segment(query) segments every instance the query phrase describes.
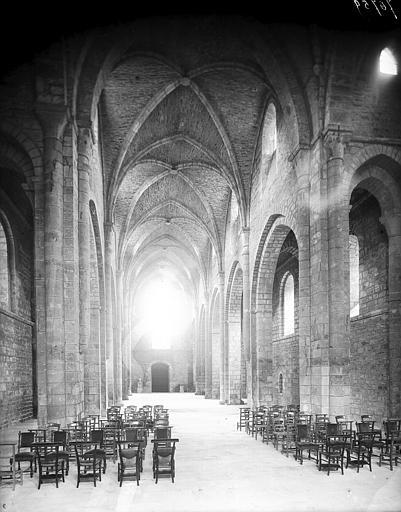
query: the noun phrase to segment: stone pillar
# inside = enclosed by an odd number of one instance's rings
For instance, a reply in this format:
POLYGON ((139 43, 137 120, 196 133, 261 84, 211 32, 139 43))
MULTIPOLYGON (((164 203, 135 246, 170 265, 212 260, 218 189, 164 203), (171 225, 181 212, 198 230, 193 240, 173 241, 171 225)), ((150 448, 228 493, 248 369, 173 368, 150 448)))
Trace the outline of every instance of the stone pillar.
POLYGON ((38 397, 38 424, 41 425, 47 423, 47 358, 46 335, 46 297, 45 280, 44 227, 44 206, 45 202, 44 183, 42 178, 36 176, 32 178, 34 185, 34 228, 35 288, 36 320, 35 324, 36 330, 37 360, 36 371, 37 377, 36 377, 38 397))
MULTIPOLYGON (((39 374, 43 369, 43 363, 46 367, 46 381, 47 407, 45 412, 41 406, 39 410, 38 424, 42 425, 47 422, 58 422, 64 425, 66 417, 66 406, 70 389, 67 389, 65 377, 65 352, 63 304, 63 176, 63 164, 62 141, 63 133, 66 123, 66 112, 64 107, 47 105, 38 107, 37 112, 43 127, 44 195, 44 260, 45 282, 45 302, 46 360, 41 360, 38 369, 39 374)), ((39 396, 43 396, 44 390, 40 389, 39 396)), ((44 353, 41 346, 40 352, 44 353)), ((43 385, 41 380, 38 384, 43 385)))
POLYGON ((250 403, 252 400, 252 373, 251 356, 250 319, 250 276, 249 253, 249 241, 250 231, 249 227, 243 227, 241 232, 242 242, 241 264, 243 272, 243 299, 242 336, 242 340, 244 351, 245 362, 244 366, 246 370, 246 386, 247 398, 250 403))
POLYGON ((122 400, 127 400, 129 393, 129 374, 128 370, 129 362, 127 344, 128 340, 127 331, 128 333, 127 318, 127 307, 126 292, 123 279, 121 279, 121 294, 120 298, 121 304, 121 336, 122 358, 122 400))
POLYGON ((299 271, 298 327, 299 347, 299 382, 300 408, 306 412, 311 412, 311 391, 310 344, 311 340, 310 331, 311 327, 310 322, 310 298, 311 294, 310 281, 310 205, 310 151, 299 147, 293 160, 293 165, 296 171, 298 188, 297 193, 297 205, 298 235, 297 239, 298 247, 299 271))
POLYGON ((90 329, 91 302, 90 297, 90 237, 89 194, 89 180, 90 168, 89 168, 92 145, 91 131, 89 127, 80 127, 78 135, 78 189, 79 205, 78 228, 79 252, 79 339, 80 351, 83 357, 84 371, 84 411, 86 415, 91 408, 89 401, 91 374, 90 376, 91 362, 89 359, 90 329))
POLYGON ((212 398, 212 338, 211 327, 212 323, 211 318, 211 312, 209 296, 207 296, 205 304, 205 398, 212 398))
POLYGON ((115 397, 116 403, 120 405, 122 402, 123 393, 122 376, 122 346, 121 342, 122 306, 122 275, 120 270, 116 271, 115 298, 115 306, 114 331, 114 383, 116 396, 115 397))
POLYGON ((344 134, 336 131, 326 133, 325 145, 328 156, 327 163, 327 210, 328 250, 328 266, 329 286, 328 290, 329 304, 329 413, 334 414, 342 414, 349 418, 350 410, 350 342, 349 309, 349 282, 347 278, 349 265, 348 259, 349 229, 349 219, 348 196, 343 192, 342 187, 344 172, 344 134))
POLYGON ((218 276, 219 280, 218 284, 219 288, 220 310, 220 403, 222 404, 226 403, 227 392, 225 386, 225 342, 225 324, 224 303, 225 305, 224 296, 225 291, 224 286, 224 272, 219 272, 218 276))
POLYGON ((389 312, 389 416, 396 417, 401 417, 401 345, 400 341, 401 337, 401 211, 397 210, 390 213, 386 213, 380 220, 386 228, 388 239, 388 290, 389 312))
POLYGON ((112 295, 111 279, 112 267, 111 265, 113 252, 112 248, 114 239, 113 224, 109 222, 110 223, 105 223, 105 260, 106 304, 106 369, 107 391, 107 399, 106 408, 116 403, 116 400, 114 390, 114 359, 113 318, 112 295))

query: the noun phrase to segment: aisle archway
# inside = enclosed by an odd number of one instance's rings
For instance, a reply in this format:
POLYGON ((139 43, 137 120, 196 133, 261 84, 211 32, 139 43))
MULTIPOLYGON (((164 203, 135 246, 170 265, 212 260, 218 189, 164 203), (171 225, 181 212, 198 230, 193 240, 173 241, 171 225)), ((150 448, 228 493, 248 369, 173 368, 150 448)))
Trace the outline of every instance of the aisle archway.
POLYGON ((152 392, 169 392, 169 368, 168 364, 164 363, 154 363, 151 367, 152 392))

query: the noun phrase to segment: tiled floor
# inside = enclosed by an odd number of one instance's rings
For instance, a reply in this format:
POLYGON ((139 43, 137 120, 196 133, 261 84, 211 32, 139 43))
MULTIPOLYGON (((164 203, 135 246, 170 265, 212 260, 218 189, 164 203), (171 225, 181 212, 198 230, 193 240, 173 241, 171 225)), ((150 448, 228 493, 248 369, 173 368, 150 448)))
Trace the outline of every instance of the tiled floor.
MULTIPOLYGON (((358 475, 355 469, 346 469, 343 476, 339 471, 329 475, 319 472, 313 462, 305 461, 303 467, 291 456, 287 458, 272 447, 254 439, 243 432, 235 430, 239 406, 222 406, 215 400, 206 400, 202 397, 187 393, 159 394, 134 394, 125 404, 164 404, 170 411, 170 421, 173 426, 173 434, 180 439, 176 455, 176 479, 174 485, 169 478, 160 479, 158 485, 154 483, 151 470, 151 449, 148 445, 140 487, 133 481, 124 482, 120 489, 117 480, 117 464, 108 463, 107 471, 95 488, 91 482, 84 482, 76 489, 76 470, 73 464, 69 475, 57 490, 54 483, 45 483, 38 491, 36 475, 31 479, 25 474, 23 486, 18 485, 14 491, 4 486, 0 488, 2 511, 10 512, 107 512, 143 512, 158 511, 190 512, 207 511, 211 512, 284 511, 359 511, 376 512, 401 511, 401 464, 391 472, 388 466, 378 467, 376 458, 371 473, 365 466, 358 475)), ((15 435, 10 431, 7 435, 15 435)))

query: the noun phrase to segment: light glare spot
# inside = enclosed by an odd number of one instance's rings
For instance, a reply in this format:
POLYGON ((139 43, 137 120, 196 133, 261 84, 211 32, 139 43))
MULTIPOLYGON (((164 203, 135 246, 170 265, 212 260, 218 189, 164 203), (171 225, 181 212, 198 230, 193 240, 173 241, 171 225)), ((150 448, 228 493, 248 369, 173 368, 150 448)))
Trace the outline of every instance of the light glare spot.
POLYGON ((140 297, 138 297, 138 318, 141 328, 142 333, 149 337, 153 349, 169 349, 176 338, 183 334, 192 319, 192 311, 187 296, 180 287, 168 280, 163 279, 151 282, 142 292, 140 297))
POLYGON ((398 75, 397 64, 395 58, 392 52, 387 48, 386 48, 381 52, 380 59, 380 72, 384 74, 394 75, 398 75))

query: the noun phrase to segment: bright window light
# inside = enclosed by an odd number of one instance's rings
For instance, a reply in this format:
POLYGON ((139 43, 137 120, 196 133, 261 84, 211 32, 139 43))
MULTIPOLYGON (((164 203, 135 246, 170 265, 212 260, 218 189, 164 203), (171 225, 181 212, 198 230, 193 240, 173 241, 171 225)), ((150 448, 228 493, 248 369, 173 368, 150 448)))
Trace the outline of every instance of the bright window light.
POLYGON ((397 64, 396 60, 390 49, 386 48, 382 50, 380 57, 380 72, 384 74, 394 75, 398 75, 397 64))
POLYGON ((186 294, 175 280, 167 278, 163 278, 150 282, 141 292, 137 298, 136 315, 139 322, 139 330, 141 334, 149 338, 153 349, 169 349, 176 338, 183 334, 193 318, 193 314, 190 302, 186 294))

